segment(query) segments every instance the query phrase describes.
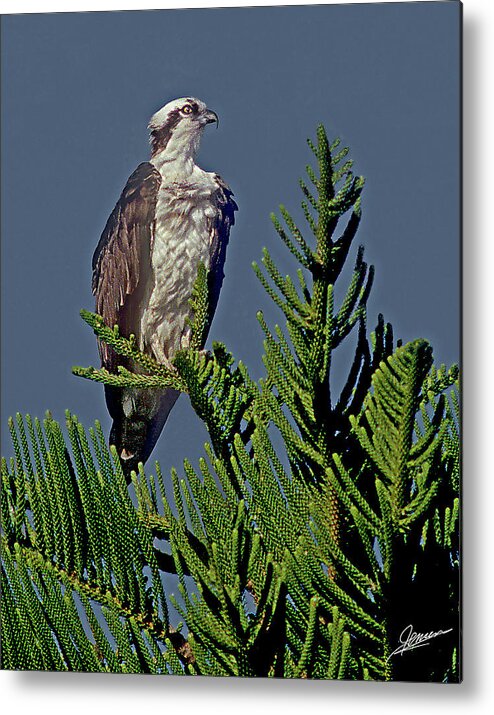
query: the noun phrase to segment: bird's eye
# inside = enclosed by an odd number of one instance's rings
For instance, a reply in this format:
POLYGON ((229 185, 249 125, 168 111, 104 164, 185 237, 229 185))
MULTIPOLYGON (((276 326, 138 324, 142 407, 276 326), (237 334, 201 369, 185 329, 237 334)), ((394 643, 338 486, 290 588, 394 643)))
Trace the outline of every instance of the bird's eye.
POLYGON ((191 114, 193 111, 191 106, 189 105, 184 105, 181 110, 182 113, 185 114, 191 114))

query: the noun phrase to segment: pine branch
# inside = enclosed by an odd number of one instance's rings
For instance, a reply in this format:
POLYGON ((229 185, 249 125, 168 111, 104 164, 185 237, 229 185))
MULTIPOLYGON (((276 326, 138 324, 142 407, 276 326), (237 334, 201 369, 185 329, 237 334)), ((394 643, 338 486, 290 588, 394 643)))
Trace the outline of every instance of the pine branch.
MULTIPOLYGON (((81 317, 91 327, 98 338, 112 348, 118 354, 128 358, 137 366, 143 369, 144 374, 134 373, 121 366, 118 367, 118 374, 113 374, 102 368, 98 370, 91 367, 86 368, 75 366, 72 370, 74 375, 116 387, 134 387, 140 389, 163 389, 172 388, 182 392, 188 392, 187 384, 171 366, 159 364, 151 357, 139 349, 134 334, 127 337, 121 336, 118 325, 111 328, 105 324, 102 317, 81 309, 81 317)), ((190 301, 191 314, 187 320, 191 331, 189 346, 191 351, 196 352, 202 349, 207 334, 209 323, 209 296, 208 273, 203 263, 199 263, 190 301)))

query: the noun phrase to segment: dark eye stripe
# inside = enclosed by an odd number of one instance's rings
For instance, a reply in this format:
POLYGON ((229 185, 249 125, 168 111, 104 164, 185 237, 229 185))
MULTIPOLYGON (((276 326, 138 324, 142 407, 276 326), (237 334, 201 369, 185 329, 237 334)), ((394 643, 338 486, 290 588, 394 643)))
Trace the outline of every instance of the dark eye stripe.
POLYGON ((161 127, 152 131, 151 136, 152 153, 153 155, 159 151, 165 149, 174 130, 182 118, 181 111, 180 109, 173 109, 170 113, 165 124, 161 127))

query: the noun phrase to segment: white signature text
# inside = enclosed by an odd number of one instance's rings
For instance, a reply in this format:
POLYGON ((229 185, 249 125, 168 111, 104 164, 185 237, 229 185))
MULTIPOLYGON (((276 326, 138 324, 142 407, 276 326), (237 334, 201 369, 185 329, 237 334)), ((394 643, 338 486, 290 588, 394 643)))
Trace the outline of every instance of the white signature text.
POLYGON ((427 633, 415 633, 411 624, 404 628, 400 635, 399 640, 400 644, 394 651, 390 653, 387 659, 388 660, 393 656, 399 654, 403 655, 403 653, 420 647, 429 645, 429 641, 441 635, 447 634, 453 630, 453 629, 434 631, 427 633))

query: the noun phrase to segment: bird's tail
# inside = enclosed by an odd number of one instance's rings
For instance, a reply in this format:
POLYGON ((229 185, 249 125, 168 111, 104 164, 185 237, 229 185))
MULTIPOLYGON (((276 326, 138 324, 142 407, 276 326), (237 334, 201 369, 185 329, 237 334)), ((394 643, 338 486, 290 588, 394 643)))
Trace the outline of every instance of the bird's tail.
POLYGON ((120 458, 122 466, 126 479, 130 482, 131 471, 137 471, 139 462, 145 463, 149 457, 159 437, 170 412, 180 393, 172 388, 164 391, 148 390, 129 390, 122 388, 106 387, 105 392, 108 408, 113 420, 109 441, 110 445, 114 445, 120 458))

